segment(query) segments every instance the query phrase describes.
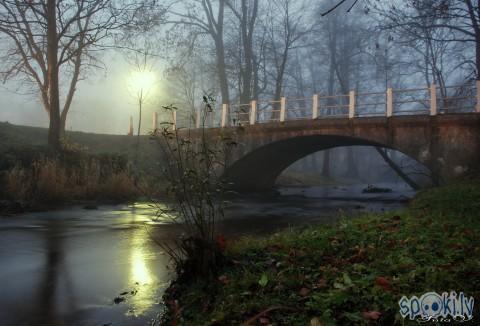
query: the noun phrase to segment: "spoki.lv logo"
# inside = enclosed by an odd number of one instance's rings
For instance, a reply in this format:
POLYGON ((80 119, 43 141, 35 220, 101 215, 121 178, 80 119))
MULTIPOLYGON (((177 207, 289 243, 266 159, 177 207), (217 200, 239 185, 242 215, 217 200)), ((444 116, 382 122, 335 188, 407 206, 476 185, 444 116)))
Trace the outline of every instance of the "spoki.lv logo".
POLYGON ((408 298, 404 295, 399 301, 400 313, 403 318, 430 320, 443 320, 451 318, 458 321, 465 320, 469 320, 473 319, 474 297, 468 297, 461 291, 457 296, 457 293, 453 291, 449 293, 447 292, 442 293, 441 295, 435 292, 429 292, 424 294, 419 298, 415 296, 408 298))

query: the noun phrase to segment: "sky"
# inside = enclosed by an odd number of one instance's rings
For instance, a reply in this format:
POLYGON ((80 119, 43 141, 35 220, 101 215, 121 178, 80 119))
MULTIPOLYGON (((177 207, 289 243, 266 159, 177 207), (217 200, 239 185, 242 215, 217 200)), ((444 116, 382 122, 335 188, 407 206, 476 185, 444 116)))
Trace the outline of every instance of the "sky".
MULTIPOLYGON (((130 115, 134 117, 134 127, 136 128, 138 121, 138 106, 129 86, 130 77, 132 73, 132 66, 127 63, 120 54, 110 53, 103 60, 106 66, 106 70, 100 70, 89 76, 87 80, 80 81, 77 87, 77 91, 68 115, 66 129, 69 130, 111 134, 124 134, 128 132, 130 115)), ((0 85, 0 122, 8 122, 13 124, 43 127, 48 127, 48 117, 40 102, 38 95, 32 94, 20 94, 16 92, 17 86, 15 82, 10 81, 5 84, 0 85)), ((144 131, 151 129, 152 113, 156 108, 154 102, 150 100, 141 119, 144 121, 144 131)), ((155 73, 158 77, 152 97, 160 95, 161 81, 161 71, 155 68, 155 73)))

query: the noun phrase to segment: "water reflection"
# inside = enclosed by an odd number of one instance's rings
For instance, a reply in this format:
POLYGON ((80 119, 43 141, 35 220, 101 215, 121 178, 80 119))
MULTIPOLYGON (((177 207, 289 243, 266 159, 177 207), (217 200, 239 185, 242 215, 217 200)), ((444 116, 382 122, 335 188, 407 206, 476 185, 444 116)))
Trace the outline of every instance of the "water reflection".
POLYGON ((156 289, 158 281, 153 273, 150 265, 151 261, 154 257, 150 246, 151 242, 147 228, 149 226, 140 226, 135 229, 131 235, 130 254, 129 261, 130 265, 129 282, 132 286, 133 293, 129 302, 131 306, 127 313, 128 315, 139 316, 149 309, 158 302, 158 298, 155 297, 156 289))
POLYGON ((131 260, 131 281, 138 283, 143 285, 151 283, 152 279, 150 272, 146 264, 144 254, 141 249, 134 249, 132 253, 131 260))
POLYGON ((46 221, 45 225, 45 262, 43 276, 39 281, 38 290, 37 310, 32 315, 32 322, 48 325, 62 325, 61 314, 62 310, 74 310, 76 305, 75 300, 75 293, 73 285, 71 281, 69 269, 65 261, 65 251, 64 235, 67 230, 67 227, 63 220, 51 219, 46 221))
MULTIPOLYGON (((149 205, 139 204, 132 207, 106 207, 93 212, 80 209, 71 209, 64 211, 27 214, 21 217, 5 218, 0 225, 0 277, 3 281, 0 299, 0 326, 21 325, 145 325, 163 309, 159 301, 172 275, 167 268, 169 261, 152 238, 160 242, 168 241, 179 229, 163 220, 154 222, 155 213, 149 205), (127 290, 124 302, 115 305, 112 299, 127 290)), ((308 198, 309 188, 304 193, 276 198, 239 198, 229 206, 226 219, 221 223, 222 231, 228 238, 236 235, 269 232, 291 225, 331 222, 336 210, 340 208, 350 211, 357 211, 354 205, 363 205, 365 211, 375 208, 388 209, 401 207, 404 202, 384 201, 384 195, 365 201, 366 196, 357 191, 351 196, 361 196, 363 200, 332 200, 331 196, 338 197, 338 192, 345 193, 342 189, 333 189, 328 198, 308 198)), ((404 195, 399 190, 387 196, 393 196, 404 195)))

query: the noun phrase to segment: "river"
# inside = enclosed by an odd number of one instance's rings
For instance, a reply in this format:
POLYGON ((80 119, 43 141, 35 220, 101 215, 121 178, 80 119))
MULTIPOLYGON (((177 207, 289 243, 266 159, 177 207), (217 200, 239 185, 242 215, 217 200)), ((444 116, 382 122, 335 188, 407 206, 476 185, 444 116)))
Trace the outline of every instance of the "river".
MULTIPOLYGON (((145 325, 156 319, 163 309, 161 297, 173 275, 168 266, 168 260, 154 240, 168 239, 175 231, 175 227, 164 221, 151 221, 155 213, 147 203, 137 203, 133 205, 102 206, 97 210, 88 210, 78 207, 48 212, 32 213, 0 218, 0 325, 145 325)), ((230 239, 245 234, 267 234, 286 227, 331 222, 343 215, 399 209, 406 205, 406 200, 415 194, 402 185, 382 185, 395 189, 391 193, 365 194, 361 191, 366 185, 279 188, 278 196, 242 196, 231 201, 221 225, 222 232, 230 239)))

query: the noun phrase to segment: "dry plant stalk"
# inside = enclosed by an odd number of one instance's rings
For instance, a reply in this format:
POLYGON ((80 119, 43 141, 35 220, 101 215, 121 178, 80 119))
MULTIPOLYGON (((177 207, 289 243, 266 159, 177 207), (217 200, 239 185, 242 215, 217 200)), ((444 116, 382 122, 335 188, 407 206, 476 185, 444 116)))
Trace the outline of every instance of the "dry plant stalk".
MULTIPOLYGON (((172 242, 164 241, 160 244, 173 261, 179 277, 186 279, 193 279, 198 277, 209 278, 214 276, 219 265, 223 263, 224 258, 223 254, 224 244, 223 236, 216 233, 216 222, 224 216, 225 195, 228 191, 223 177, 231 149, 235 144, 232 139, 221 135, 214 137, 209 137, 205 130, 205 126, 208 114, 211 113, 214 100, 210 97, 204 96, 204 112, 200 132, 193 133, 189 130, 181 130, 172 127, 172 122, 163 123, 161 129, 156 131, 156 135, 164 154, 165 161, 164 178, 168 185, 167 190, 169 201, 165 204, 157 204, 158 218, 169 220, 178 225, 183 231, 183 235, 172 242)), ((178 109, 173 106, 164 106, 167 113, 178 109)))

